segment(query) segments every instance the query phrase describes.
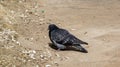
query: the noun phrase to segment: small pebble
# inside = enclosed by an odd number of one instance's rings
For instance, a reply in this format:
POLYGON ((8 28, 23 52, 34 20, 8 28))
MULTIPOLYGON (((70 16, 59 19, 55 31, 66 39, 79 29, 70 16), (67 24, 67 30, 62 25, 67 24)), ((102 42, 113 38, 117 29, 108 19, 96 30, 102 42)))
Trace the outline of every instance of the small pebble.
POLYGON ((73 31, 77 29, 71 29, 73 31))
POLYGON ((51 67, 51 65, 45 65, 45 67, 51 67))
POLYGON ((59 66, 58 62, 54 62, 55 65, 58 66, 59 66))
POLYGON ((87 33, 88 32, 83 33, 86 35, 87 33))
POLYGON ((44 36, 44 38, 47 38, 47 36, 44 36))
POLYGON ((16 43, 19 45, 20 45, 20 42, 17 41, 16 43))
POLYGON ((39 67, 39 65, 36 65, 36 67, 39 67))
POLYGON ((43 19, 39 19, 41 22, 45 20, 43 19))
POLYGON ((60 55, 58 54, 54 54, 58 57, 60 57, 60 55))
POLYGON ((30 40, 33 40, 33 38, 30 38, 30 40))

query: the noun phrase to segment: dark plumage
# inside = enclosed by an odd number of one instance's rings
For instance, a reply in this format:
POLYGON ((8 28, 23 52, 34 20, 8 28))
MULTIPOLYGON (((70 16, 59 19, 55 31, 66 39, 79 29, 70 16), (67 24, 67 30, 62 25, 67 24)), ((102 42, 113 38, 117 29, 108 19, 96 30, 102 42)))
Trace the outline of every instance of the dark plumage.
POLYGON ((77 38, 73 35, 68 32, 67 30, 63 29, 62 29, 58 27, 54 24, 50 24, 48 28, 49 30, 49 37, 53 44, 59 49, 66 49, 67 46, 73 46, 82 52, 86 53, 89 52, 80 45, 82 44, 86 44, 87 45, 89 44, 77 38))

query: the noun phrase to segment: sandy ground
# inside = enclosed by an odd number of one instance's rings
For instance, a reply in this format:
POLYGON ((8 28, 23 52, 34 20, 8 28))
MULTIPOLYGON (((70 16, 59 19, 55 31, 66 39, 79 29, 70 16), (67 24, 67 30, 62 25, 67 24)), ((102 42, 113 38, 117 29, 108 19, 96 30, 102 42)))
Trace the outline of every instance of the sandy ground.
POLYGON ((4 57, 0 59, 0 66, 3 67, 7 66, 10 67, 14 65, 14 66, 19 67, 49 67, 119 67, 120 59, 120 51, 119 53, 120 47, 119 41, 120 39, 120 9, 120 1, 118 0, 33 0, 19 0, 21 1, 13 0, 8 0, 4 1, 0 1, 0 19, 1 27, 0 31, 4 33, 3 27, 6 31, 7 28, 18 33, 8 34, 10 36, 8 37, 9 41, 5 39, 4 35, 0 38, 6 41, 1 41, 0 47, 1 53, 1 57, 4 57), (49 43, 51 43, 48 36, 48 30, 47 30, 49 23, 52 23, 58 25, 59 27, 67 29, 69 31, 77 37, 89 43, 89 45, 87 46, 83 46, 88 50, 87 54, 79 52, 73 51, 57 51, 49 47, 49 43), (8 58, 10 62, 5 63, 4 58, 8 58), (13 57, 17 57, 17 59, 11 58, 13 57), (17 62, 17 64, 11 60, 13 60, 17 62), (14 36, 14 38, 10 37, 14 36), (33 55, 35 56, 31 56, 31 54, 33 55), (16 48, 11 48, 14 47, 16 48), (24 60, 19 60, 22 59, 24 60))

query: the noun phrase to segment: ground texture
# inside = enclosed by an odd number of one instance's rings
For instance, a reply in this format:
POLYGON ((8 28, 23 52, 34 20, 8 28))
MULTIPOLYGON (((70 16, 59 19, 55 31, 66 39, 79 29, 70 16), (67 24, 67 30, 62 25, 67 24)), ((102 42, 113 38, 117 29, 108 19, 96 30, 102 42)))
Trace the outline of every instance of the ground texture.
POLYGON ((0 0, 0 67, 119 67, 120 65, 120 51, 119 53, 120 47, 120 1, 118 0, 0 0), (88 50, 87 54, 79 52, 73 51, 59 51, 55 50, 50 47, 49 48, 49 43, 51 43, 48 36, 48 25, 52 23, 55 24, 60 27, 63 28, 67 29, 69 31, 77 37, 84 41, 88 42, 90 44, 87 46, 83 46, 88 50))

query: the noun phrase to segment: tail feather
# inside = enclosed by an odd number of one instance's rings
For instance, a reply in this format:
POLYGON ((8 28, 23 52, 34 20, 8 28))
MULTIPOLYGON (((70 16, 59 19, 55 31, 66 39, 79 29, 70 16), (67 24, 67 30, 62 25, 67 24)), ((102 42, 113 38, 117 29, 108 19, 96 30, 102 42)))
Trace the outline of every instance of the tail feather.
POLYGON ((80 44, 84 44, 88 45, 88 43, 87 42, 83 42, 80 44))
POLYGON ((88 53, 88 51, 80 45, 79 46, 75 46, 77 49, 78 50, 81 52, 86 53, 88 53))

